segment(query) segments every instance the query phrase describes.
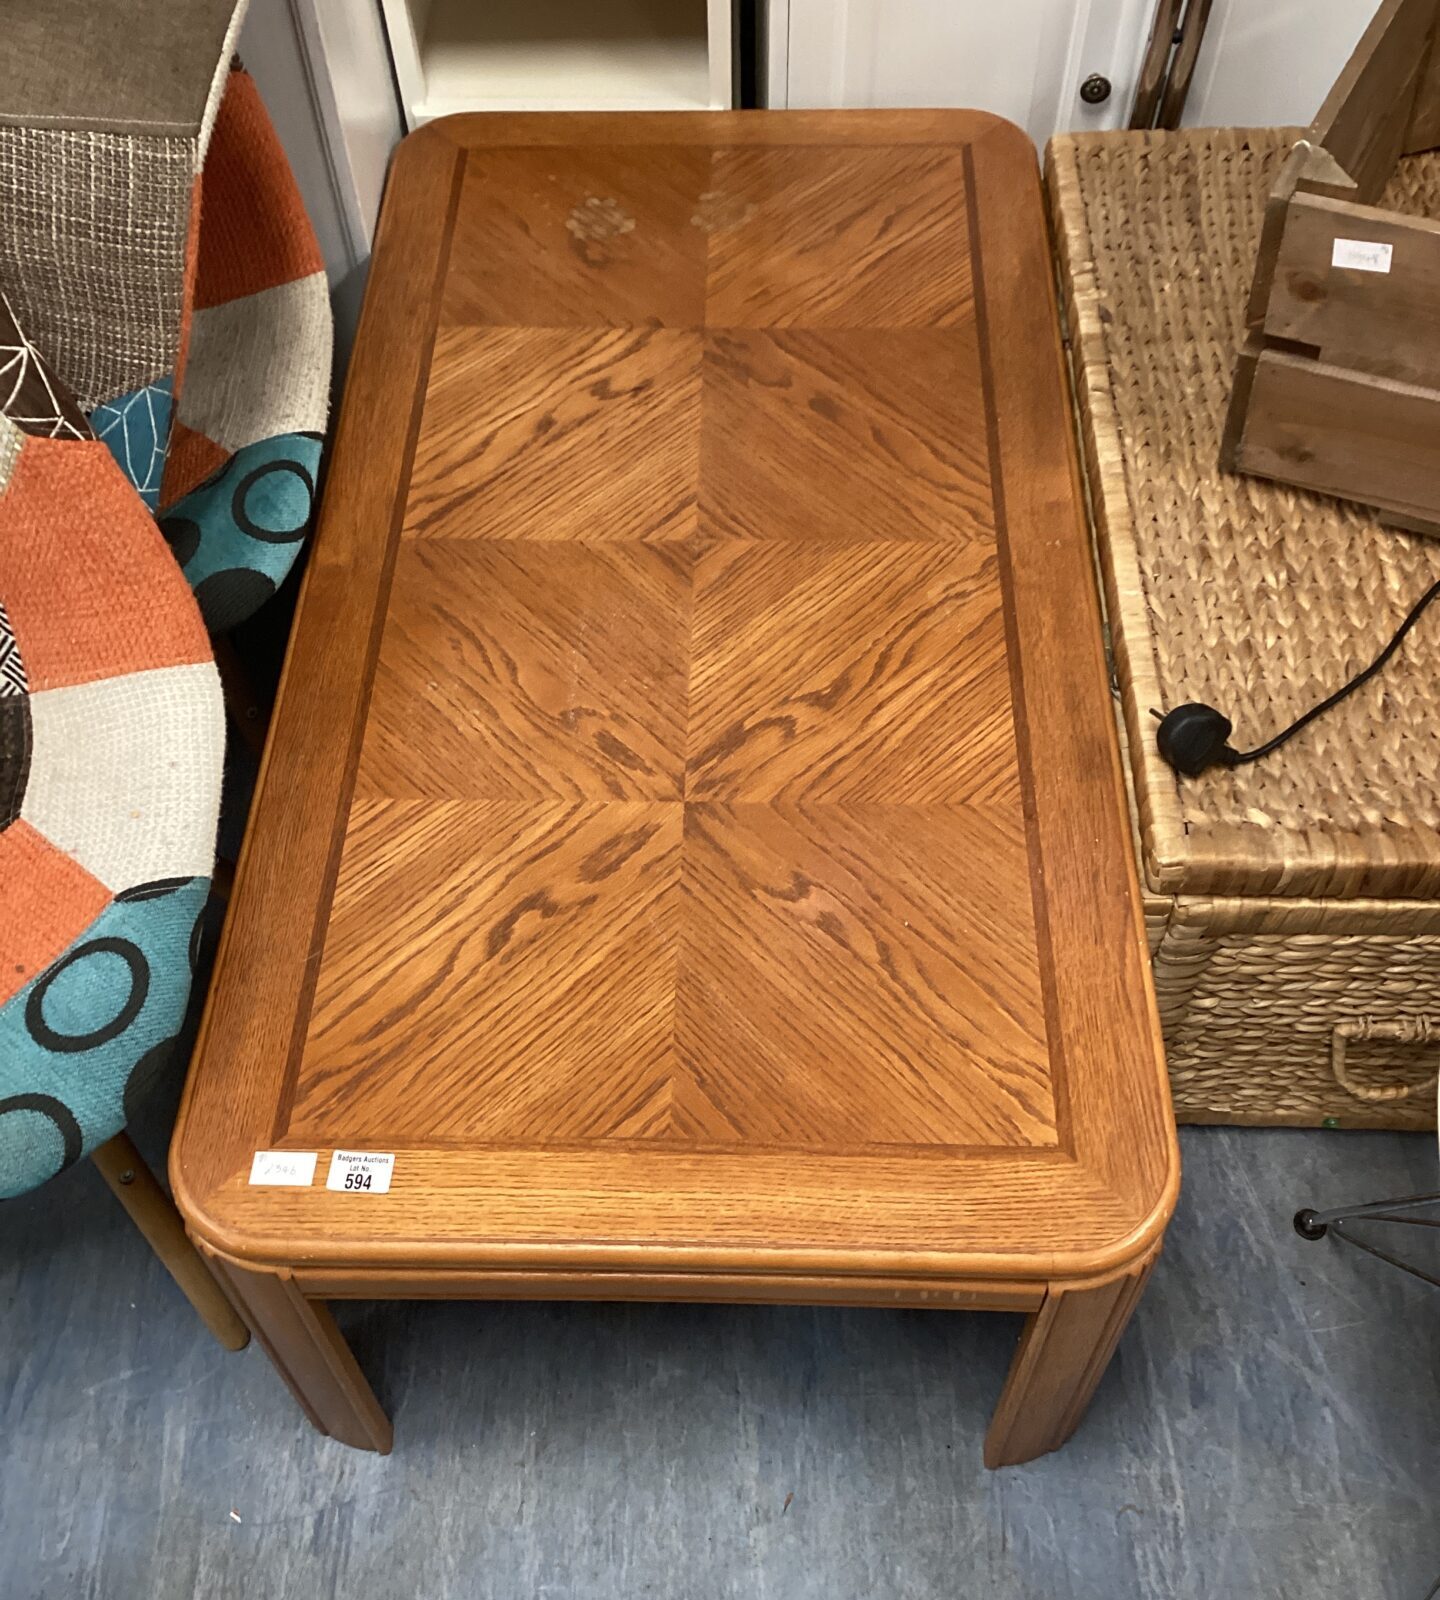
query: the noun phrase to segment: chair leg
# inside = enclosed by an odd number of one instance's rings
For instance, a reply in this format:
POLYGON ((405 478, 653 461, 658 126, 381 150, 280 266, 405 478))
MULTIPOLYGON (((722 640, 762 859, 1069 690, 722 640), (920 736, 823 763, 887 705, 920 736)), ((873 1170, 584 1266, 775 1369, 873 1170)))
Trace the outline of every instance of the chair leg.
POLYGON ((248 1343, 250 1333, 226 1294, 186 1234, 182 1218, 126 1133, 121 1132, 94 1151, 91 1157, 106 1182, 216 1339, 227 1349, 240 1350, 248 1343))
POLYGON ((228 637, 221 636, 212 640, 212 649, 220 679, 225 707, 243 742, 257 757, 263 754, 269 721, 270 709, 256 691, 249 673, 234 645, 228 637))

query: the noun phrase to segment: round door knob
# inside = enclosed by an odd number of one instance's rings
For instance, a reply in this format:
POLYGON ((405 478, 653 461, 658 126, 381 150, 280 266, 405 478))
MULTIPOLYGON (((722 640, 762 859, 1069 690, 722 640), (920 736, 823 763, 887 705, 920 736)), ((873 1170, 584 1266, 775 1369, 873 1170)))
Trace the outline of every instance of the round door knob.
POLYGON ((1101 74, 1095 73, 1086 78, 1080 88, 1080 97, 1086 104, 1095 105, 1104 103, 1112 94, 1112 85, 1109 79, 1101 74))

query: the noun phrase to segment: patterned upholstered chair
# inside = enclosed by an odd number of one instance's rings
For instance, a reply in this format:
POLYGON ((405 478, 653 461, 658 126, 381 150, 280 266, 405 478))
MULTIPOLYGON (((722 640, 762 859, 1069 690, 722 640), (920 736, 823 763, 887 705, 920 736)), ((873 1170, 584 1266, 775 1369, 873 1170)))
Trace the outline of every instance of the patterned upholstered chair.
POLYGON ((123 1130, 138 1103, 176 1051, 187 1008, 200 921, 209 894, 224 750, 224 723, 218 679, 198 607, 148 512, 70 396, 20 330, 7 302, 0 296, 0 1199, 24 1193, 89 1154, 217 1336, 233 1349, 244 1345, 245 1330, 186 1237, 180 1219, 123 1130))
POLYGON ((286 159, 250 75, 237 67, 229 76, 200 180, 200 220, 194 278, 188 288, 188 327, 179 360, 181 376, 173 432, 158 483, 148 467, 145 492, 153 494, 162 529, 195 592, 211 635, 224 634, 247 618, 276 591, 297 558, 312 519, 332 367, 332 320, 323 260, 286 159))
POLYGON ((298 556, 311 521, 331 370, 331 320, 323 262, 287 164, 250 77, 230 62, 244 0, 58 0, 13 19, 0 60, 0 388, 0 1199, 29 1189, 90 1155, 215 1334, 237 1349, 247 1334, 186 1237, 178 1215, 123 1130, 141 1097, 177 1054, 214 859, 225 722, 211 636, 236 626, 276 590, 298 556))

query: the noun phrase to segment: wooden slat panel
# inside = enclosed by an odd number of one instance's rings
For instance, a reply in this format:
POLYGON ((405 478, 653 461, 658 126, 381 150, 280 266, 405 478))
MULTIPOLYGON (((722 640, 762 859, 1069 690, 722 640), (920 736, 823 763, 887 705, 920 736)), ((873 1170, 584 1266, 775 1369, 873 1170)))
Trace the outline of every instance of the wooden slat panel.
POLYGON ((1290 204, 1264 324, 1266 334, 1314 346, 1325 364, 1426 387, 1440 386, 1440 339, 1432 335, 1440 326, 1440 223, 1301 193, 1290 204), (1333 266, 1336 240, 1363 241, 1392 247, 1391 266, 1386 273, 1333 266))
POLYGON ((1310 139, 1330 153, 1355 183, 1354 199, 1368 204, 1380 196, 1404 147, 1422 71, 1426 64, 1436 18, 1436 0, 1384 0, 1311 125, 1310 139))
POLYGON ((1405 135, 1402 154, 1413 154, 1440 148, 1440 11, 1437 18, 1423 72, 1419 80, 1409 123, 1405 135))
POLYGON ((1344 172, 1327 152, 1301 139, 1291 150, 1268 194, 1256 256, 1256 263, 1246 307, 1246 325, 1252 330, 1258 330, 1263 323, 1269 301, 1275 268, 1288 217, 1290 203, 1297 192, 1336 194, 1353 199, 1353 188, 1344 172))
POLYGON ((1237 469, 1369 503, 1420 525, 1436 523, 1436 487, 1440 482, 1440 405, 1434 392, 1363 377, 1304 358, 1269 350, 1259 357, 1249 395, 1248 420, 1236 454, 1237 469))

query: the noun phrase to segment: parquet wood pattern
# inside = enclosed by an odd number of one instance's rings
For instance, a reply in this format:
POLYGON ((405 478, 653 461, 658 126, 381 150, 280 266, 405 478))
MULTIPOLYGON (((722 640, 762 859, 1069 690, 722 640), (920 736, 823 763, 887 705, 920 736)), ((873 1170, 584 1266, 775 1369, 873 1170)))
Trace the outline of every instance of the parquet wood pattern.
POLYGON ((848 329, 939 328, 966 324, 973 316, 969 254, 959 239, 968 211, 963 153, 955 147, 721 148, 713 155, 709 193, 724 204, 730 223, 711 234, 705 320, 712 327, 786 327, 848 329))
POLYGON ((993 546, 871 541, 841 545, 818 541, 725 542, 698 562, 692 612, 686 793, 689 798, 807 802, 868 801, 921 808, 970 801, 1006 805, 1020 815, 1003 618, 995 602, 996 568, 993 546))
POLYGON ((405 1142, 469 1136, 490 1143, 624 1139, 789 1147, 1055 1145, 1057 1132, 1026 850, 968 253, 963 160, 953 149, 631 151, 595 147, 579 158, 497 151, 468 169, 337 889, 289 1133, 377 1119, 405 1142), (681 315, 691 279, 703 289, 697 327, 656 326, 681 315), (648 282, 654 319, 615 327, 648 282), (525 252, 548 239, 545 270, 528 282, 525 252), (589 326, 491 326, 521 315, 589 326), (494 281, 486 264, 513 249, 513 269, 494 281))
POLYGON ((577 330, 451 327, 440 330, 425 414, 425 445, 416 462, 405 521, 406 535, 515 540, 681 540, 697 530, 696 496, 700 434, 700 337, 697 333, 647 328, 577 330))
POLYGON ((688 143, 658 150, 599 142, 557 152, 529 147, 475 151, 467 161, 441 307, 441 327, 475 324, 528 328, 619 326, 694 328, 704 321, 706 234, 693 224, 713 159, 705 146, 688 143))
POLYGON ((363 795, 468 799, 678 800, 683 792, 687 711, 687 659, 693 559, 668 545, 427 541, 403 544, 396 562, 386 634, 378 666, 356 790, 363 795))
POLYGON ((748 539, 795 538, 842 540, 885 538, 953 542, 978 536, 990 544, 994 528, 976 335, 973 323, 945 330, 859 329, 840 331, 723 329, 706 334, 703 371, 704 407, 698 517, 702 532, 748 539))

